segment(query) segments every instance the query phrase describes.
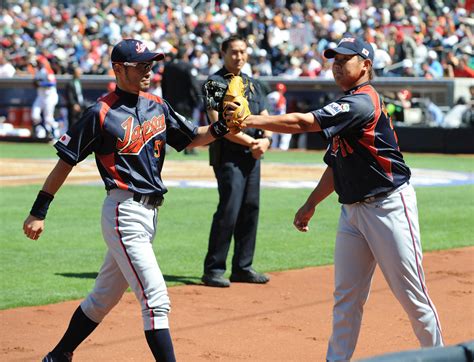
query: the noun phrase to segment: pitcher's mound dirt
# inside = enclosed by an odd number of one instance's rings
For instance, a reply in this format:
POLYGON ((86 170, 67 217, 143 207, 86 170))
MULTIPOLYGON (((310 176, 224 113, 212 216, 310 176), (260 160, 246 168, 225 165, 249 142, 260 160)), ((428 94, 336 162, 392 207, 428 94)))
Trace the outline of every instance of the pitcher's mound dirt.
MULTIPOLYGON (((198 285, 169 288, 173 308, 171 315, 171 329, 178 361, 323 361, 330 332, 332 301, 333 267, 329 266, 282 272, 270 273, 272 280, 266 285, 233 284, 227 289, 210 288, 198 285)), ((438 310, 443 327, 445 343, 451 345, 474 339, 474 247, 425 254, 424 264, 429 293, 438 310)), ((52 348, 62 335, 79 300, 53 305, 0 311, 1 333, 0 361, 39 361, 45 353, 52 348)), ((76 351, 74 361, 152 361, 142 330, 139 306, 132 294, 128 293, 98 328, 76 351)), ((370 298, 366 306, 359 343, 354 356, 355 359, 384 353, 419 348, 406 315, 392 295, 385 281, 377 268, 370 298)))

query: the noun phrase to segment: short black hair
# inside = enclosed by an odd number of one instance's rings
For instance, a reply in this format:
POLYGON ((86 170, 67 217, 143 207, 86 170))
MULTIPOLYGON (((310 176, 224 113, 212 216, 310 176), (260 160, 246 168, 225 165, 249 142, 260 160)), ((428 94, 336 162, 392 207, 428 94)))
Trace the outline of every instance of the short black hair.
POLYGON ((236 34, 230 36, 223 41, 221 47, 221 51, 225 53, 227 50, 229 46, 229 44, 235 41, 242 41, 246 43, 247 44, 246 38, 240 35, 236 34))

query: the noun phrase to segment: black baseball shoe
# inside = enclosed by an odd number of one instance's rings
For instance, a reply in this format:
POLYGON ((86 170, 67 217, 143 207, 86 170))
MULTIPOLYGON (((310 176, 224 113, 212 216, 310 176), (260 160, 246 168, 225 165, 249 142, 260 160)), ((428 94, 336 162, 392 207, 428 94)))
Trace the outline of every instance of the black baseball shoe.
POLYGON ((231 274, 230 279, 231 282, 249 283, 262 284, 269 282, 270 278, 265 274, 256 272, 255 270, 251 269, 249 269, 251 270, 234 273, 231 274))
POLYGON ((42 362, 72 362, 73 353, 67 352, 60 354, 62 355, 56 356, 58 355, 53 355, 52 352, 49 352, 42 360, 42 362))
POLYGON ((228 279, 225 278, 221 275, 204 274, 201 279, 204 284, 204 285, 212 287, 222 287, 220 288, 230 287, 230 283, 228 279))

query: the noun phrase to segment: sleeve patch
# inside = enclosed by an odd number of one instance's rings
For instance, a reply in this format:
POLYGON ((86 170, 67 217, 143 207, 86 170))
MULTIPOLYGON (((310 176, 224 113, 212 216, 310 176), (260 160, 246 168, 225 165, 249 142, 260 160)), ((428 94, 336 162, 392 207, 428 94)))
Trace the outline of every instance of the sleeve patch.
POLYGON ((334 102, 327 105, 323 108, 327 113, 333 116, 343 111, 343 110, 340 104, 334 102))
POLYGON ((342 110, 342 112, 349 112, 350 110, 350 105, 348 103, 344 103, 340 105, 342 110))
POLYGON ((71 139, 71 138, 68 134, 64 134, 64 135, 60 137, 59 142, 65 145, 66 146, 67 146, 71 139))

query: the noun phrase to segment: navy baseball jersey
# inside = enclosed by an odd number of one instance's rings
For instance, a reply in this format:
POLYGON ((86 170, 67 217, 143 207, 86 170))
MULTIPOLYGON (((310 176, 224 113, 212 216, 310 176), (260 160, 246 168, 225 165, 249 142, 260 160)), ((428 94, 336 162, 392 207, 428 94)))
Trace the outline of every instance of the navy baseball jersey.
POLYGON ((324 158, 325 163, 332 168, 334 175, 334 182, 335 190, 339 197, 339 202, 345 204, 359 202, 369 197, 385 193, 391 191, 409 180, 411 173, 409 168, 405 163, 399 149, 397 137, 390 118, 378 93, 369 83, 365 83, 346 92, 344 96, 320 109, 312 112, 319 123, 323 132, 324 137, 329 140, 329 145, 324 158))
POLYGON ((117 88, 114 92, 108 94, 87 110, 79 122, 63 135, 55 145, 59 157, 70 165, 76 165, 94 151, 98 169, 107 190, 117 188, 143 194, 165 194, 167 190, 161 179, 161 174, 167 143, 179 152, 186 147, 193 140, 197 133, 197 127, 175 112, 168 103, 157 96, 141 91, 139 95, 127 93, 117 88))

